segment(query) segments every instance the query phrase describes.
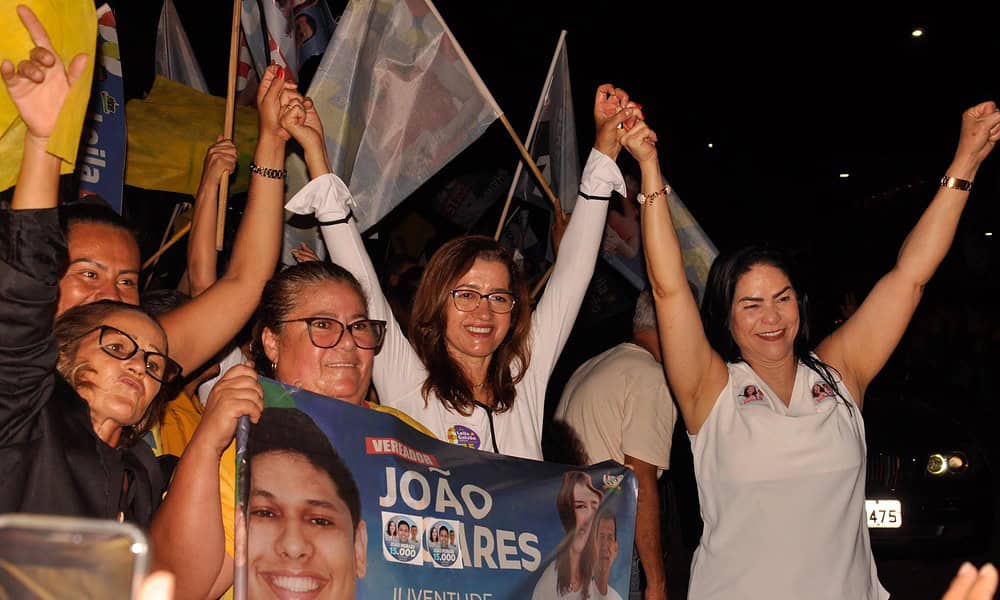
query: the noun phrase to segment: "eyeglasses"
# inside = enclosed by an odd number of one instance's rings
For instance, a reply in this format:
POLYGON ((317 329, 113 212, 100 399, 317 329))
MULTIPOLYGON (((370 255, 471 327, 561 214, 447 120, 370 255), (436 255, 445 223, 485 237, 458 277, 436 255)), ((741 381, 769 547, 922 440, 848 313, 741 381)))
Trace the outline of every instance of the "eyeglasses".
POLYGON ((345 324, 335 319, 324 317, 307 317, 303 318, 285 320, 278 323, 304 322, 307 326, 309 337, 314 346, 321 348, 331 348, 336 346, 341 340, 345 331, 349 332, 356 345, 363 349, 376 349, 381 345, 385 333, 386 321, 378 320, 364 319, 345 324))
MULTIPOLYGON (((140 349, 138 343, 128 334, 108 325, 101 325, 86 332, 77 339, 84 337, 95 331, 99 330, 99 346, 105 353, 114 358, 123 361, 132 358, 140 349)), ((153 379, 161 383, 169 383, 178 377, 182 371, 181 366, 166 355, 159 352, 143 351, 143 356, 146 372, 153 379)))
POLYGON ((456 309, 463 312, 469 312, 477 309, 480 304, 482 299, 487 299, 489 308, 493 313, 504 314, 511 312, 516 302, 514 295, 509 292, 492 292, 488 294, 483 294, 477 291, 469 289, 456 289, 451 292, 456 309))

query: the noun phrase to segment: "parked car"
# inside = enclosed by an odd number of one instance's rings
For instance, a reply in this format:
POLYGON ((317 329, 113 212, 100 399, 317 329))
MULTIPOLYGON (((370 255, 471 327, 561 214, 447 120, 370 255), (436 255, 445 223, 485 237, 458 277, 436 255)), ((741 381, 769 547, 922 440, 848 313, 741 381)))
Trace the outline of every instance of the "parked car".
POLYGON ((956 421, 916 399, 877 399, 866 402, 865 410, 868 450, 866 496, 866 516, 874 552, 877 556, 970 554, 986 550, 990 544, 995 513, 991 472, 986 453, 970 432, 956 421))

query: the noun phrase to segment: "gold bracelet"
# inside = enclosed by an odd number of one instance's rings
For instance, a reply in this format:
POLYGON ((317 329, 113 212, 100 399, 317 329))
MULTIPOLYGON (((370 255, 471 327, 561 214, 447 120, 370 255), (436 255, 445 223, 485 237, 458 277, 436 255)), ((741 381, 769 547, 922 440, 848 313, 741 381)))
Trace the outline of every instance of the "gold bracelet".
POLYGON ((669 184, 665 184, 661 189, 647 195, 642 193, 639 193, 636 198, 638 203, 641 205, 647 204, 652 205, 654 200, 660 196, 669 194, 672 190, 669 184))
POLYGON ((953 177, 946 175, 942 177, 939 183, 940 187, 945 187, 962 191, 969 191, 972 189, 973 181, 953 177))

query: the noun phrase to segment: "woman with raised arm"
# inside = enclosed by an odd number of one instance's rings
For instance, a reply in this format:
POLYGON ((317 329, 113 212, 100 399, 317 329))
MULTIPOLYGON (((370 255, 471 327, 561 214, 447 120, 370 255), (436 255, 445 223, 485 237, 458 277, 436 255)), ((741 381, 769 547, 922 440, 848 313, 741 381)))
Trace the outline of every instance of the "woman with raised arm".
POLYGON ((368 291, 371 316, 388 322, 385 345, 375 361, 374 380, 381 402, 407 413, 445 441, 473 448, 540 460, 544 396, 548 378, 575 321, 596 260, 611 192, 625 193, 623 178, 615 162, 624 130, 617 127, 640 115, 640 109, 629 101, 625 92, 606 83, 597 90, 594 112, 598 135, 581 179, 580 196, 563 239, 551 279, 534 313, 525 285, 510 252, 488 237, 466 235, 446 243, 430 259, 416 294, 409 339, 404 336, 380 288, 377 275, 350 214, 351 195, 344 183, 330 171, 321 125, 309 101, 292 105, 286 127, 304 148, 312 181, 285 206, 294 212, 317 214, 331 259, 354 273, 368 291))
POLYGON ((27 128, 13 211, 0 211, 0 392, 0 513, 21 512, 125 520, 147 527, 163 493, 164 481, 150 449, 139 439, 162 400, 161 386, 179 375, 181 369, 168 355, 166 335, 154 318, 138 307, 108 299, 67 310, 53 323, 59 297, 59 277, 69 261, 56 207, 60 159, 45 151, 72 84, 82 75, 86 61, 84 54, 73 58, 67 70, 31 9, 20 5, 17 12, 38 46, 16 67, 5 59, 0 69, 7 90, 27 128))
POLYGON ((958 148, 936 195, 902 245, 895 267, 879 280, 857 311, 837 330, 814 347, 808 337, 806 303, 783 257, 772 250, 750 247, 717 258, 710 271, 701 316, 685 278, 681 252, 665 198, 670 191, 661 177, 653 132, 639 122, 622 141, 639 162, 642 174, 641 214, 648 272, 656 304, 665 368, 691 439, 705 530, 693 561, 689 597, 693 600, 740 597, 782 599, 814 598, 879 600, 889 597, 878 581, 864 517, 865 441, 861 413, 866 389, 898 344, 929 280, 948 251, 978 168, 1000 137, 1000 111, 989 101, 964 112, 958 148), (812 394, 816 383, 833 393, 812 394))

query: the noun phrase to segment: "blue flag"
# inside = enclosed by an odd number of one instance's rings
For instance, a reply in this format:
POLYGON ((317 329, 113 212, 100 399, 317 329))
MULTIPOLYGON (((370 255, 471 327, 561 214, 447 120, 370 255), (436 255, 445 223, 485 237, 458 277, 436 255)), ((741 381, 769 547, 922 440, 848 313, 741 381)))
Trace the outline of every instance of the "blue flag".
POLYGON ((123 207, 122 195, 126 149, 126 128, 122 72, 115 18, 108 5, 104 4, 97 10, 98 24, 98 52, 97 67, 94 72, 94 82, 78 167, 80 175, 80 196, 99 195, 120 215, 123 207))

